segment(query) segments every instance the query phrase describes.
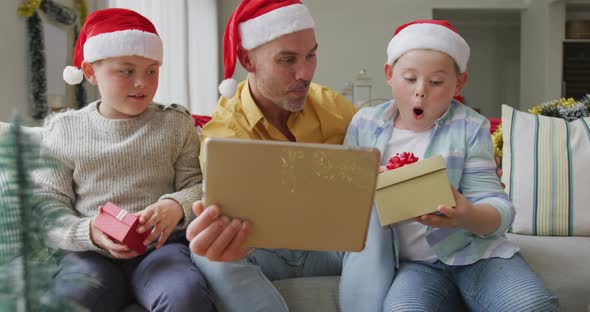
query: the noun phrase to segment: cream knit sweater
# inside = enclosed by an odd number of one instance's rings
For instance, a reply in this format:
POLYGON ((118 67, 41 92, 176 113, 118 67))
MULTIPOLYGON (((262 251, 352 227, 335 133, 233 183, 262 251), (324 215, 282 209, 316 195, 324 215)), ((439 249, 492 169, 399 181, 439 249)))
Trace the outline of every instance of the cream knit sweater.
POLYGON ((178 105, 165 106, 153 104, 143 113, 137 117, 121 120, 109 119, 100 115, 97 108, 101 101, 97 101, 80 110, 60 114, 47 124, 42 141, 42 153, 55 157, 62 164, 58 167, 39 170, 34 173, 35 180, 39 185, 43 199, 41 210, 44 216, 53 221, 47 225, 49 242, 52 247, 73 251, 103 251, 92 243, 89 232, 90 220, 98 213, 98 207, 109 201, 131 212, 137 212, 164 198, 174 199, 184 207, 184 218, 177 230, 183 229, 194 217, 191 208, 192 203, 201 197, 201 172, 198 159, 199 143, 198 135, 189 112, 178 105))

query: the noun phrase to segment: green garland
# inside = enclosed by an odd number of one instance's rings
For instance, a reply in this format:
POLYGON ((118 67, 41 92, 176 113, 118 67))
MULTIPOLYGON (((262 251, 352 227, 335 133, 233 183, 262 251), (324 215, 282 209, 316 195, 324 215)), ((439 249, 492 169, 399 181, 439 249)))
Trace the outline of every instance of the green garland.
MULTIPOLYGON (((78 16, 86 16, 86 7, 85 3, 78 3, 80 13, 78 14, 73 10, 51 0, 29 0, 27 3, 20 6, 17 11, 20 17, 27 17, 27 30, 29 37, 29 45, 31 80, 32 114, 33 118, 39 120, 45 118, 48 112, 47 99, 47 86, 45 50, 42 21, 38 13, 39 9, 55 22, 65 26, 71 26, 77 24, 78 16)), ((79 84, 76 88, 76 100, 78 108, 86 104, 85 94, 83 85, 79 84), (81 99, 85 101, 80 103, 81 99)), ((82 0, 78 0, 78 2, 85 2, 82 0)))
MULTIPOLYGON (((590 116, 590 94, 586 94, 581 100, 577 101, 571 97, 567 99, 563 98, 543 103, 535 106, 529 109, 528 112, 532 114, 561 118, 565 119, 569 122, 582 118, 590 116)), ((502 157, 503 138, 501 124, 492 135, 492 139, 494 147, 494 152, 496 157, 502 157)))

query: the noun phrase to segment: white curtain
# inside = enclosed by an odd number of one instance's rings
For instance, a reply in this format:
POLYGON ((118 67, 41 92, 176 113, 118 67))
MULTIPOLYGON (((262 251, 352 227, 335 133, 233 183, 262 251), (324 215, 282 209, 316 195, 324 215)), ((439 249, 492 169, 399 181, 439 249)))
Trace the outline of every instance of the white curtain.
POLYGON ((164 58, 160 73, 159 87, 154 100, 164 104, 175 103, 187 106, 193 114, 204 115, 211 115, 218 96, 217 88, 218 82, 218 41, 217 18, 217 0, 108 0, 109 7, 127 8, 138 12, 150 19, 154 24, 164 44, 164 58))

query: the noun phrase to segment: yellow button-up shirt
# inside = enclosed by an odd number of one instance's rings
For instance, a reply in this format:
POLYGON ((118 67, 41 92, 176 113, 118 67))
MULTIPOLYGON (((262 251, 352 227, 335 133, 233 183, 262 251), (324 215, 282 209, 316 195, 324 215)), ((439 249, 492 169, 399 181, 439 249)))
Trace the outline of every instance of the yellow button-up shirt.
MULTIPOLYGON (((349 124, 356 110, 352 103, 343 96, 329 88, 312 83, 310 86, 306 102, 302 111, 291 113, 288 119, 288 128, 295 138, 297 142, 342 144, 345 135, 349 124)), ((246 80, 238 84, 237 95, 229 100, 221 96, 212 115, 212 119, 204 126, 201 132, 202 142, 208 137, 217 137, 288 141, 288 138, 284 135, 266 119, 254 101, 251 94, 246 80)))

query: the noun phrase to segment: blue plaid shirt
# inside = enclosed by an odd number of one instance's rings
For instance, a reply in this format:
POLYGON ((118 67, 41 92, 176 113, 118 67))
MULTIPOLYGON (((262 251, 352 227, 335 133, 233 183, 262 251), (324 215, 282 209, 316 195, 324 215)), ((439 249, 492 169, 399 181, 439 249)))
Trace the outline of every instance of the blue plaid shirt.
MULTIPOLYGON (((445 160, 449 182, 473 204, 490 204, 497 209, 501 217, 501 224, 495 232, 484 236, 459 228, 427 228, 426 239, 440 261, 450 265, 467 265, 482 259, 494 257, 510 258, 518 251, 518 247, 508 241, 504 235, 514 221, 515 210, 504 191, 496 174, 496 165, 494 159, 488 120, 470 108, 453 100, 446 113, 435 122, 430 141, 423 158, 427 158, 441 154, 445 160)), ((377 106, 362 109, 353 117, 344 141, 344 145, 377 147, 382 153, 381 164, 386 164, 388 160, 384 152, 391 137, 395 118, 398 111, 393 100, 377 106)), ((391 227, 393 235, 382 235, 378 237, 391 237, 395 252, 399 249, 395 227, 391 227)), ((399 265, 398 251, 392 261, 399 265)))

